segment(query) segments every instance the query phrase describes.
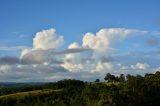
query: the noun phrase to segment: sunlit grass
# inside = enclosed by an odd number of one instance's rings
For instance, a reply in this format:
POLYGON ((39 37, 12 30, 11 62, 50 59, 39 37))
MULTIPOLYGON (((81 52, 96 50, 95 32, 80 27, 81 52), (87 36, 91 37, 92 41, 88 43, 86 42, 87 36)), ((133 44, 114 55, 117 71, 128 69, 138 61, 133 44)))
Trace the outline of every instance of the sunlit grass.
POLYGON ((43 90, 38 90, 23 92, 19 92, 17 93, 4 95, 0 96, 0 99, 9 97, 13 98, 11 97, 20 97, 21 96, 22 97, 30 95, 39 95, 48 94, 52 92, 56 92, 63 91, 61 89, 57 90, 49 89, 45 89, 43 90))
POLYGON ((119 82, 104 82, 104 84, 106 84, 108 86, 115 85, 119 85, 121 83, 119 82))

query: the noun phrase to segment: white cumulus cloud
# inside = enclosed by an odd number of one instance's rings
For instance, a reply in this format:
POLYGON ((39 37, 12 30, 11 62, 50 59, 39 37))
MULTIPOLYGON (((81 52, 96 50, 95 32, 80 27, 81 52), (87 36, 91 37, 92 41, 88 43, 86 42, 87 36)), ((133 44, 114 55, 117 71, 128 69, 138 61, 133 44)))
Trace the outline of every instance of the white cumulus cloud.
POLYGON ((33 47, 29 49, 30 48, 24 49, 22 50, 21 54, 21 58, 26 54, 34 50, 39 50, 39 49, 43 50, 52 49, 56 49, 62 46, 64 42, 63 36, 61 36, 56 33, 56 29, 52 28, 51 29, 43 30, 39 32, 38 31, 33 39, 33 47))
POLYGON ((55 29, 51 28, 51 29, 40 31, 42 32, 37 32, 34 39, 33 40, 33 48, 36 49, 48 49, 55 48, 59 48, 64 42, 63 36, 57 36, 56 31, 55 29))
POLYGON ((147 33, 146 31, 136 30, 138 29, 133 29, 117 28, 109 28, 107 29, 102 29, 95 34, 91 33, 90 32, 85 34, 82 41, 83 41, 83 47, 88 47, 94 49, 104 49, 109 48, 110 44, 114 42, 114 41, 118 42, 116 41, 121 40, 127 37, 127 36, 139 34, 143 34, 147 33))
POLYGON ((131 67, 132 69, 145 70, 149 68, 150 67, 149 64, 143 63, 136 63, 135 65, 131 65, 131 67))

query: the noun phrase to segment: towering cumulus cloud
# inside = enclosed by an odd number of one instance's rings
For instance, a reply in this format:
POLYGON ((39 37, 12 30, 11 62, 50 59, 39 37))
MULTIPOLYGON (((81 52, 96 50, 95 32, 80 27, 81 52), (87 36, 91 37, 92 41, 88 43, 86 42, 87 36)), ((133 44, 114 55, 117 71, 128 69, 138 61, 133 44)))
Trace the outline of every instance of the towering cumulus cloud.
POLYGON ((143 34, 147 32, 145 31, 144 31, 133 29, 117 28, 111 28, 107 29, 102 29, 98 32, 96 34, 90 33, 86 33, 83 38, 83 47, 88 47, 94 49, 103 49, 101 50, 109 48, 110 44, 116 41, 116 42, 120 40, 122 40, 127 37, 133 35, 139 34, 143 34))
POLYGON ((60 36, 56 34, 56 30, 53 28, 45 30, 44 30, 40 32, 37 32, 34 38, 33 39, 33 48, 29 49, 24 49, 21 54, 21 57, 30 52, 34 50, 43 50, 52 49, 56 49, 63 45, 64 41, 63 36, 60 36))
POLYGON ((46 49, 55 48, 59 48, 64 43, 63 36, 59 36, 56 34, 56 30, 52 28, 51 29, 40 31, 42 32, 37 32, 34 39, 33 40, 33 48, 36 49, 46 49))

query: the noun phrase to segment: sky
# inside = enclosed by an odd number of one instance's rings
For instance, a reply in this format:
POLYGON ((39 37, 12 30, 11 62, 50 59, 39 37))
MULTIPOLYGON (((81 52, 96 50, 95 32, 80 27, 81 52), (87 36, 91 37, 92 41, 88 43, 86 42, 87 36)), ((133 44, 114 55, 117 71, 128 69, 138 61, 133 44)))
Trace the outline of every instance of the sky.
POLYGON ((45 82, 56 81, 64 79, 78 79, 86 81, 93 81, 98 78, 102 81, 106 73, 110 73, 116 75, 122 74, 143 75, 146 73, 153 73, 160 70, 160 12, 159 14, 160 6, 160 0, 12 0, 0 0, 0 82, 45 82))

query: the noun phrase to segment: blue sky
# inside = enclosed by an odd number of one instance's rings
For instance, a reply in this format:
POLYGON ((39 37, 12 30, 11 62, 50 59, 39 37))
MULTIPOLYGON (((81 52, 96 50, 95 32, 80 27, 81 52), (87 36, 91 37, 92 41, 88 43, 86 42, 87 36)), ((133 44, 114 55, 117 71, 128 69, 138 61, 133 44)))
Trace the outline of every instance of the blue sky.
POLYGON ((69 1, 63 0, 38 0, 40 1, 34 0, 16 0, 12 1, 4 0, 0 0, 0 18, 1 16, 0 23, 0 29, 1 45, 27 45, 31 46, 31 42, 33 37, 37 31, 48 28, 53 27, 57 29, 58 33, 64 36, 66 40, 66 44, 67 44, 75 40, 77 41, 81 38, 83 34, 89 31, 92 32, 97 32, 100 28, 116 27, 135 28, 149 30, 156 30, 154 31, 160 30, 159 24, 158 26, 155 21, 160 18, 159 12, 160 8, 159 3, 160 5, 160 0, 133 0, 135 1, 127 0, 93 0, 67 0, 69 1), (21 39, 17 37, 22 34, 26 35, 29 38, 25 39, 21 39))
MULTIPOLYGON (((134 37, 128 37, 124 39, 119 42, 114 39, 113 43, 108 42, 110 45, 106 48, 112 48, 116 50, 116 54, 114 51, 113 55, 118 57, 119 58, 114 60, 121 60, 127 57, 129 60, 131 58, 127 55, 134 53, 140 56, 144 53, 150 53, 149 55, 159 51, 160 39, 159 35, 160 27, 160 1, 158 0, 11 0, 0 0, 0 56, 2 62, 4 56, 15 56, 19 58, 22 53, 22 49, 28 48, 33 49, 37 49, 33 47, 33 38, 35 38, 37 32, 45 31, 51 29, 51 28, 56 29, 56 33, 58 37, 62 35, 64 42, 59 40, 57 41, 65 43, 57 50, 65 51, 75 41, 77 44, 73 44, 74 46, 79 47, 76 45, 79 44, 84 50, 83 40, 82 40, 87 32, 92 32, 96 37, 96 33, 103 29, 112 29, 117 31, 118 30, 113 28, 120 28, 125 30, 129 29, 132 33, 132 29, 140 30, 138 34, 134 35, 143 35, 141 31, 146 31, 145 36, 134 37), (137 54, 142 51, 143 53, 137 54), (126 57, 122 57, 125 55, 126 57), (133 52, 130 54, 128 53, 133 52)), ((157 53, 155 57, 149 57, 153 60, 146 60, 146 57, 140 59, 132 58, 130 63, 123 61, 119 64, 127 65, 120 68, 133 69, 141 65, 150 67, 150 70, 157 69, 159 66, 158 60, 157 53), (135 66, 131 67, 133 63, 135 66), (151 69, 152 65, 154 69, 151 69)), ((117 61, 112 63, 115 65, 119 63, 117 61)), ((88 49, 96 49, 93 46, 88 49)), ((65 55, 59 58, 65 58, 66 53, 65 55)), ((114 73, 113 68, 111 72, 114 73)), ((135 73, 141 73, 140 71, 135 73)), ((68 76, 74 76, 69 74, 68 76)), ((92 76, 97 75, 96 73, 92 76)), ((47 43, 47 48, 49 43, 47 43)), ((64 67, 66 70, 68 68, 64 67)), ((18 79, 14 81, 19 81, 18 79)), ((113 56, 107 56, 108 57, 113 56)), ((140 68, 143 69, 143 67, 140 68)))

